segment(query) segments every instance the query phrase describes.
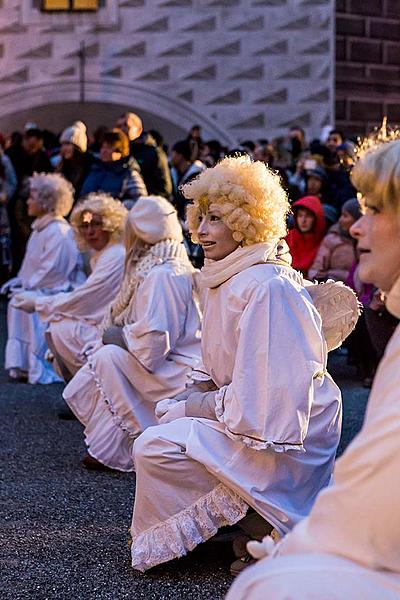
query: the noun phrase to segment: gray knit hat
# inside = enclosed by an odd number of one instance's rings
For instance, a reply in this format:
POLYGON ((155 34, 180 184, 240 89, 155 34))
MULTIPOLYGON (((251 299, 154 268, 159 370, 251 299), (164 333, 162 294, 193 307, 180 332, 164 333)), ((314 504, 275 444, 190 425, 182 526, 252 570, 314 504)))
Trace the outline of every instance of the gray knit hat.
POLYGON ((361 216, 361 211, 359 202, 357 198, 352 198, 348 200, 342 205, 342 211, 344 210, 350 214, 356 222, 361 216))
POLYGON ((79 148, 82 152, 86 152, 87 148, 87 139, 86 128, 85 124, 81 121, 76 121, 73 125, 65 129, 62 133, 60 137, 60 143, 64 142, 68 142, 73 144, 79 148))

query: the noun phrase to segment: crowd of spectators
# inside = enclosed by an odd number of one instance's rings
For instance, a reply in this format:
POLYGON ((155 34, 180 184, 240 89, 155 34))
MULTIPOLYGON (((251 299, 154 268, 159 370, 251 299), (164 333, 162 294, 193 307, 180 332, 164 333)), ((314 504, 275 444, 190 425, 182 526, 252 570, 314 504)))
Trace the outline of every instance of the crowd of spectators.
MULTIPOLYGON (((77 121, 58 135, 38 128, 35 123, 27 123, 24 132, 13 131, 9 136, 0 135, 0 283, 17 274, 23 259, 33 219, 28 213, 29 179, 34 172, 58 172, 74 186, 74 204, 93 192, 106 192, 130 209, 139 197, 154 194, 168 199, 178 211, 189 256, 196 267, 202 266, 203 256, 200 247, 192 242, 186 228, 185 217, 187 202, 179 189, 207 167, 212 167, 225 156, 248 154, 254 160, 262 161, 279 174, 292 206, 292 213, 288 218, 289 231, 287 240, 292 256, 293 266, 311 280, 325 281, 331 279, 342 281, 354 289, 367 310, 356 331, 348 343, 350 361, 354 362, 365 385, 369 386, 381 351, 371 339, 376 337, 376 314, 383 316, 377 322, 386 323, 386 311, 375 288, 361 289, 357 277, 357 254, 355 244, 349 233, 349 228, 360 216, 357 192, 351 183, 349 173, 355 158, 356 144, 337 129, 323 132, 320 139, 307 140, 302 128, 294 125, 283 135, 274 139, 243 140, 236 148, 226 148, 217 139, 203 140, 200 126, 194 124, 186 138, 168 147, 160 133, 154 130, 144 132, 140 116, 127 112, 118 117, 112 130, 102 125, 91 135, 83 122, 77 121)), ((386 326, 391 331, 393 325, 390 321, 386 326)))

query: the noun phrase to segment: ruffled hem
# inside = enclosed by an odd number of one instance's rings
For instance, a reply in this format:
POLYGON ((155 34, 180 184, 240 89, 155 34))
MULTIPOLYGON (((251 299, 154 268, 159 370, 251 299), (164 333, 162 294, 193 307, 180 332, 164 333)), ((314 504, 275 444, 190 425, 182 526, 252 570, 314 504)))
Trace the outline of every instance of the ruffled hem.
POLYGON ((100 379, 98 378, 90 356, 88 356, 87 364, 101 398, 107 406, 112 416, 113 423, 122 430, 125 434, 131 438, 136 439, 140 433, 140 428, 139 424, 135 420, 135 425, 137 426, 137 430, 135 433, 126 423, 123 418, 120 417, 117 411, 113 405, 110 399, 106 394, 104 390, 100 379))
POLYGON ((214 489, 198 499, 194 504, 163 522, 154 526, 133 538, 131 550, 133 568, 143 572, 157 565, 183 556, 199 544, 209 539, 216 534, 220 527, 236 523, 246 515, 248 506, 242 498, 223 484, 219 484, 214 489))
POLYGON ((270 448, 276 452, 281 453, 289 451, 293 451, 305 453, 306 452, 303 444, 298 444, 282 443, 266 440, 259 440, 245 435, 233 433, 233 432, 229 430, 224 421, 224 398, 228 386, 223 386, 217 391, 215 398, 215 412, 217 419, 225 426, 225 434, 231 439, 242 443, 246 446, 255 450, 260 451, 265 450, 270 448))

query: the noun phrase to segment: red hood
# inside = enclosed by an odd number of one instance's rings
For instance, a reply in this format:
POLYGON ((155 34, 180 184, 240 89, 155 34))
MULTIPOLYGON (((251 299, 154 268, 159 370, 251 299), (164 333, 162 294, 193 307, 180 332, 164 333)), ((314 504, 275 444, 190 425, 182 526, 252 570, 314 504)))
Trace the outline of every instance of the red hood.
POLYGON ((297 201, 292 205, 292 209, 295 213, 296 208, 302 207, 307 209, 315 215, 315 224, 313 230, 307 234, 300 233, 296 226, 295 220, 295 228, 288 232, 286 239, 289 246, 293 259, 292 266, 300 270, 306 275, 315 257, 326 230, 326 224, 323 207, 318 197, 314 196, 305 196, 297 201))

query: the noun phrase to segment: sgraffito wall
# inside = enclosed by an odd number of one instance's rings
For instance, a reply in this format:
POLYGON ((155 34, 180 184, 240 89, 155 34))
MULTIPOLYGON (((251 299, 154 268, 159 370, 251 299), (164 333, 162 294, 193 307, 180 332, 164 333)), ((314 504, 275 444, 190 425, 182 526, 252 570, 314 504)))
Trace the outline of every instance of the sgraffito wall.
POLYGON ((202 124, 204 137, 217 137, 227 144, 245 139, 279 135, 294 123, 304 127, 309 135, 319 135, 322 126, 334 122, 334 25, 335 3, 330 0, 106 0, 96 13, 42 13, 37 3, 31 0, 2 0, 0 12, 0 97, 2 105, 0 129, 9 129, 29 116, 42 126, 63 127, 73 118, 81 117, 94 124, 110 119, 126 106, 144 115, 146 127, 158 126, 168 138, 176 139, 194 123, 202 124), (84 103, 79 78, 79 52, 82 42, 85 48, 84 103))

